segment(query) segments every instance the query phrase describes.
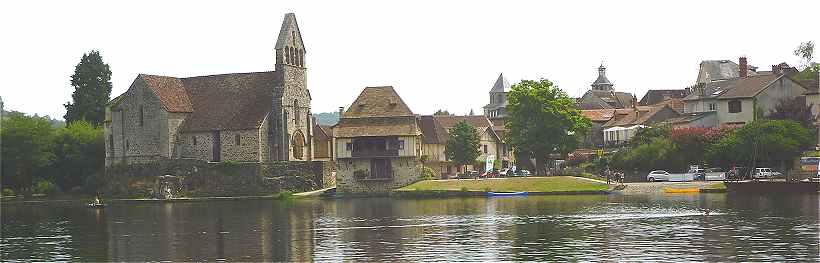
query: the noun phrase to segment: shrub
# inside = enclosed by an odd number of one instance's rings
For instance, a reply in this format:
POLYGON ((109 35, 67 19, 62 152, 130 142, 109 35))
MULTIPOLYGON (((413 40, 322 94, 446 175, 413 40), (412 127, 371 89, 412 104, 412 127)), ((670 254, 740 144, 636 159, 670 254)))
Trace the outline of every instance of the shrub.
POLYGON ((13 190, 9 188, 5 188, 3 189, 2 190, 2 196, 15 196, 15 194, 13 190))
POLYGON ((422 167, 422 174, 421 179, 424 180, 429 180, 434 179, 434 170, 431 168, 424 166, 426 167, 422 167))
POLYGON ((33 188, 33 192, 37 194, 41 194, 50 195, 58 193, 60 191, 59 187, 55 184, 49 181, 45 180, 41 180, 36 183, 35 184, 33 188))
POLYGON ((460 191, 463 192, 468 192, 469 191, 467 187, 461 187, 460 191))

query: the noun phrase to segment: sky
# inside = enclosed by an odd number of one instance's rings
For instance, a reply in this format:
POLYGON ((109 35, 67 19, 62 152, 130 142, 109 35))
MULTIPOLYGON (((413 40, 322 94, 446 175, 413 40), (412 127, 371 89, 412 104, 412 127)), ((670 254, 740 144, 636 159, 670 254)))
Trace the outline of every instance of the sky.
POLYGON ((489 100, 488 92, 501 72, 512 84, 524 79, 548 78, 574 98, 582 94, 597 77, 597 67, 603 62, 607 69, 607 76, 618 91, 635 93, 640 99, 648 89, 682 89, 694 83, 700 60, 736 59, 747 55, 749 64, 765 70, 783 61, 795 66, 800 60, 791 53, 802 41, 820 42, 820 1, 770 1, 319 1, 0 1, 0 93, 7 109, 62 118, 73 91, 68 81, 83 53, 98 49, 112 71, 113 97, 125 92, 139 73, 184 77, 229 73, 268 71, 275 69, 274 46, 285 13, 295 13, 306 48, 307 86, 311 93, 313 113, 336 111, 338 106, 349 106, 364 87, 389 85, 394 87, 415 114, 431 114, 439 108, 453 113, 466 114, 472 109, 479 115, 489 100))

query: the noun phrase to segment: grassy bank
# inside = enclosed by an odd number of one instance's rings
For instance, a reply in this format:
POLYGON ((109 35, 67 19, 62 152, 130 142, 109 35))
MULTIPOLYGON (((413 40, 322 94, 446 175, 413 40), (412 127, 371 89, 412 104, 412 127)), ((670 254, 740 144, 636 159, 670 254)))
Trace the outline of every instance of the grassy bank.
POLYGON ((556 176, 554 177, 505 178, 476 180, 472 179, 452 180, 428 180, 415 183, 397 190, 401 192, 419 191, 420 192, 428 191, 435 192, 452 192, 456 191, 465 192, 519 192, 524 191, 532 193, 582 193, 586 192, 593 193, 599 193, 607 190, 607 185, 582 178, 566 176, 556 176))
POLYGON ((705 193, 717 193, 726 192, 727 190, 726 185, 722 182, 714 182, 716 183, 711 183, 707 185, 700 189, 700 192, 705 193))

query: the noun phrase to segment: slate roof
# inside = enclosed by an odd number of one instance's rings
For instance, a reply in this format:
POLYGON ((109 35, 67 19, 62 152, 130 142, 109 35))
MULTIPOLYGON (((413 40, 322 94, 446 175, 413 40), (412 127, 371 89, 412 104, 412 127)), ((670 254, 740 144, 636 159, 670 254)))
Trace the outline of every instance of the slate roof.
POLYGON ((606 69, 602 64, 599 68, 599 75, 596 80, 592 83, 592 86, 603 85, 612 85, 612 84, 605 75, 605 69, 606 69))
POLYGON ((588 90, 582 97, 577 100, 577 104, 580 109, 603 109, 622 108, 631 107, 633 96, 631 93, 602 90, 588 90))
POLYGON ((369 87, 365 88, 347 110, 342 115, 339 122, 335 127, 334 136, 340 138, 379 136, 420 135, 421 131, 419 127, 417 118, 407 106, 393 88, 388 86, 381 87, 369 87))
POLYGON ((511 85, 503 75, 503 73, 501 73, 490 91, 490 92, 494 93, 503 92, 509 92, 511 89, 511 85))
POLYGON ((684 101, 689 101, 702 99, 717 98, 718 96, 732 87, 737 79, 733 79, 729 80, 716 81, 708 83, 700 83, 690 87, 693 92, 682 99, 684 101))
POLYGON ((193 110, 180 127, 181 131, 189 132, 196 131, 229 130, 254 129, 259 127, 267 114, 271 110, 273 101, 273 88, 275 84, 275 72, 240 73, 193 77, 180 79, 190 98, 193 110))
POLYGON ((670 90, 648 90, 646 94, 642 98, 638 104, 643 106, 656 104, 663 101, 667 98, 676 98, 681 99, 687 96, 687 89, 672 89, 670 90))
POLYGON ((706 117, 709 115, 716 114, 716 111, 707 111, 703 112, 699 112, 685 113, 681 116, 676 118, 669 119, 668 122, 676 124, 682 123, 686 123, 698 120, 699 119, 706 117))

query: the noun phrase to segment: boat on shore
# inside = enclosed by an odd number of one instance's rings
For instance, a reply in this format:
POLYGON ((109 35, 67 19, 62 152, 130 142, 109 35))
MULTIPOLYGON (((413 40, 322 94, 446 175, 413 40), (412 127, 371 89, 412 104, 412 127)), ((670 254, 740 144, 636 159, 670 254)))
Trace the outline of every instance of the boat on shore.
POLYGON ((107 205, 103 203, 88 203, 87 206, 89 208, 96 209, 100 209, 105 207, 107 205))

